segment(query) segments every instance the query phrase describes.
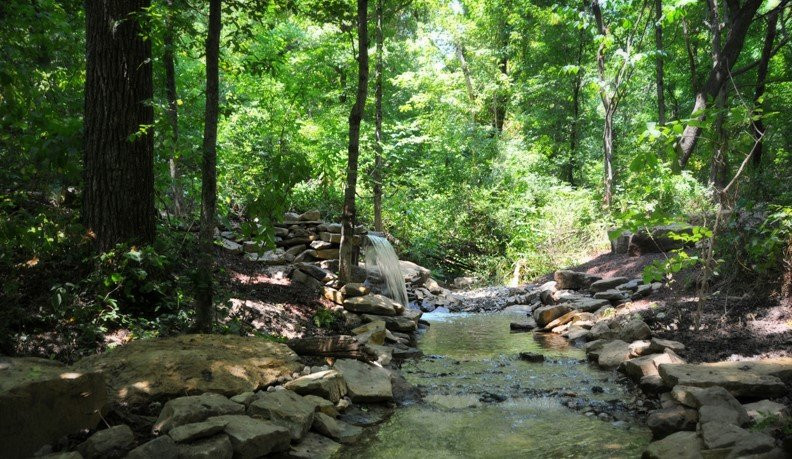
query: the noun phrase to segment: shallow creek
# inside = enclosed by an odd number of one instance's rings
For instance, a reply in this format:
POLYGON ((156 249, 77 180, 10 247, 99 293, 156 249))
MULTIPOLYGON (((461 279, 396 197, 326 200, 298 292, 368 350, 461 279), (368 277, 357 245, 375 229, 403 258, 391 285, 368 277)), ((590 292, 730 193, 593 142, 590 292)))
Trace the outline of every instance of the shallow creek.
POLYGON ((639 457, 651 437, 648 430, 638 425, 623 405, 631 396, 627 389, 616 382, 612 373, 600 371, 585 363, 585 354, 558 336, 526 333, 509 333, 509 323, 523 317, 506 314, 466 314, 440 313, 423 315, 432 325, 418 340, 425 357, 402 364, 402 373, 409 382, 420 387, 425 395, 423 402, 401 407, 369 438, 344 452, 344 457, 389 458, 476 458, 545 457, 560 458, 639 457), (543 363, 529 363, 518 359, 519 352, 542 353, 547 360, 543 363), (585 411, 610 412, 610 420, 604 421, 585 411))

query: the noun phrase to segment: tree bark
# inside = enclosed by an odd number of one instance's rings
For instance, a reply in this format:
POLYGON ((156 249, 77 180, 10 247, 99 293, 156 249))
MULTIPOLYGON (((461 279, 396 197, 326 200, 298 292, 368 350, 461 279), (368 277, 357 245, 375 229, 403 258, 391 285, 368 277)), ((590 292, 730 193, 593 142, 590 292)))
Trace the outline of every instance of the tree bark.
POLYGON ((576 166, 576 157, 578 145, 578 134, 580 111, 580 94, 582 87, 584 72, 582 64, 585 45, 583 40, 585 31, 581 27, 579 35, 579 41, 577 59, 577 72, 573 81, 572 102, 573 115, 570 130, 570 150, 567 162, 567 180, 571 187, 575 185, 574 177, 576 166))
POLYGON ((355 199, 358 169, 360 126, 364 111, 367 93, 369 71, 368 52, 367 10, 368 4, 367 0, 357 0, 358 34, 358 82, 355 102, 351 110, 349 118, 349 132, 347 178, 342 215, 342 233, 340 251, 339 275, 342 282, 349 282, 352 278, 353 261, 356 248, 355 240, 356 206, 355 199))
MULTIPOLYGON (((702 88, 697 92, 692 112, 698 121, 695 126, 691 125, 686 126, 676 146, 679 159, 679 168, 685 168, 692 154, 701 132, 701 123, 706 119, 706 115, 702 113, 708 106, 708 99, 714 99, 728 80, 730 72, 741 53, 748 30, 758 9, 763 0, 746 0, 740 8, 736 1, 727 1, 730 11, 728 16, 730 27, 724 43, 719 49, 713 49, 713 55, 717 54, 718 58, 714 63, 702 88)), ((717 37, 713 37, 713 43, 715 43, 717 37)))
POLYGON ((779 11, 775 10, 769 14, 766 35, 757 72, 757 82, 753 99, 754 105, 754 117, 756 117, 753 128, 751 132, 755 140, 755 144, 752 153, 752 164, 756 167, 760 166, 763 150, 763 138, 766 131, 762 118, 763 113, 762 109, 763 103, 762 101, 766 87, 766 80, 769 64, 773 54, 773 46, 775 39, 779 11))
POLYGON ((106 250, 121 242, 144 244, 153 242, 155 235, 154 181, 153 166, 153 108, 150 102, 153 96, 152 61, 151 41, 143 38, 149 32, 142 29, 140 18, 150 5, 150 0, 85 0, 86 29, 86 50, 84 184, 82 217, 84 225, 94 236, 98 250, 106 250))
MULTIPOLYGON (((603 106, 605 110, 605 119, 603 131, 604 165, 604 202, 607 207, 610 207, 612 200, 612 190, 614 174, 612 161, 613 155, 613 118, 615 111, 615 104, 613 99, 607 92, 602 83, 605 79, 605 54, 604 43, 600 43, 597 52, 597 67, 600 80, 600 94, 603 106)), ((597 27, 598 33, 603 36, 607 36, 607 31, 602 14, 601 8, 598 0, 592 0, 592 9, 597 27)))
POLYGON ((174 214, 180 218, 182 214, 182 192, 179 180, 179 174, 177 165, 179 136, 178 119, 178 109, 175 70, 174 45, 173 0, 167 0, 168 11, 165 21, 164 44, 163 62, 165 69, 166 83, 167 115, 171 130, 171 154, 168 161, 171 184, 171 196, 174 214))
POLYGON ((383 116, 382 108, 383 88, 383 50, 384 46, 383 29, 383 0, 377 0, 376 7, 376 27, 375 31, 376 49, 376 55, 377 55, 375 67, 376 74, 375 79, 375 162, 372 176, 373 180, 373 193, 374 223, 375 231, 383 232, 382 213, 382 192, 383 168, 383 146, 382 141, 383 134, 382 130, 383 116))
POLYGON ((219 47, 221 28, 221 0, 210 0, 210 9, 208 30, 206 42, 206 98, 203 145, 201 207, 200 252, 198 271, 198 283, 196 291, 196 330, 206 332, 211 332, 214 317, 213 298, 214 294, 213 277, 214 260, 213 255, 213 241, 215 226, 217 184, 216 179, 216 152, 219 103, 219 47))
POLYGON ((662 0, 655 0, 655 42, 657 54, 655 59, 656 75, 657 106, 658 108, 658 123, 663 126, 666 122, 666 116, 665 109, 663 56, 664 50, 663 43, 662 14, 662 0))

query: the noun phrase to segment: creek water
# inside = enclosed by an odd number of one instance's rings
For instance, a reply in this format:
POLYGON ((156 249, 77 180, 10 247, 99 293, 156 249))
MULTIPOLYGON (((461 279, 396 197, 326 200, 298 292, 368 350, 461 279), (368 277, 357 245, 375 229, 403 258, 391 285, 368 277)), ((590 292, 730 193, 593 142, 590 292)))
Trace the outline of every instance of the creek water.
POLYGON ((402 373, 409 382, 420 387, 425 401, 399 407, 390 419, 381 425, 376 433, 343 453, 344 457, 393 458, 585 458, 639 457, 651 438, 648 430, 638 425, 625 408, 624 401, 631 397, 627 389, 616 382, 613 373, 600 371, 585 363, 583 351, 572 347, 561 336, 525 333, 509 333, 509 323, 524 317, 507 314, 468 314, 435 313, 423 315, 432 325, 419 337, 419 346, 425 357, 402 364, 402 373), (528 363, 517 358, 519 352, 542 353, 547 360, 543 363, 528 363), (611 412, 610 420, 604 422, 593 415, 585 415, 586 410, 611 412), (577 405, 581 410, 570 409, 567 404, 577 405))

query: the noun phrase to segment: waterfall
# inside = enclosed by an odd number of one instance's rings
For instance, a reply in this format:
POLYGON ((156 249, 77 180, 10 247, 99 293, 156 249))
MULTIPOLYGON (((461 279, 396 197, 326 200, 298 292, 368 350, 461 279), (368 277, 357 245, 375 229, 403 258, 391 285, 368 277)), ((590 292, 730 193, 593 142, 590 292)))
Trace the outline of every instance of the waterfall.
POLYGON ((400 303, 407 308, 408 302, 406 287, 402 272, 400 267, 399 260, 392 246, 386 238, 371 234, 366 236, 369 243, 365 248, 365 264, 369 282, 375 285, 380 291, 384 295, 400 303))

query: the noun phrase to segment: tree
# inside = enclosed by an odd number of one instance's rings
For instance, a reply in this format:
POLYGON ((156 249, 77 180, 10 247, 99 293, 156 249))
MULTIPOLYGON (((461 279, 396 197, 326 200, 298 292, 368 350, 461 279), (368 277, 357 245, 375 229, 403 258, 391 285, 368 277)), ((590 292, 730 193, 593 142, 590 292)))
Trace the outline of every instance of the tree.
POLYGON ((94 236, 98 250, 106 250, 121 242, 144 244, 153 242, 155 235, 153 152, 153 135, 151 130, 154 114, 151 102, 153 96, 152 59, 151 43, 145 36, 143 18, 151 0, 87 0, 85 9, 86 25, 86 68, 84 125, 85 129, 84 162, 83 223, 94 236))
POLYGON ((375 84, 375 161, 372 175, 373 187, 374 226, 376 231, 383 231, 382 216, 382 191, 383 159, 382 131, 383 113, 382 109, 383 87, 383 51, 384 46, 383 29, 383 0, 376 0, 376 20, 375 39, 376 43, 375 84))
POLYGON ((763 150, 763 139, 766 130, 762 118, 762 114, 763 99, 766 88, 766 79, 770 60, 773 54, 773 47, 775 39, 779 13, 779 10, 773 10, 768 16, 766 34, 758 66, 757 75, 757 82, 753 98, 755 119, 751 131, 755 141, 755 145, 752 152, 752 162, 754 166, 760 166, 763 150))
POLYGON ((740 6, 739 2, 735 0, 726 2, 729 13, 726 19, 729 26, 725 41, 721 46, 721 24, 717 0, 708 0, 710 12, 710 27, 713 31, 712 49, 713 63, 705 82, 695 96, 695 101, 691 115, 696 118, 697 122, 686 126, 676 145, 678 157, 678 165, 681 169, 686 167, 701 133, 701 126, 706 117, 706 111, 710 100, 716 99, 721 90, 728 80, 732 69, 742 50, 747 33, 762 0, 747 0, 740 6))
POLYGON ((358 67, 358 81, 355 101, 349 116, 348 151, 346 184, 342 214, 342 232, 340 252, 340 263, 339 272, 342 282, 349 282, 352 278, 352 269, 354 254, 356 249, 355 240, 356 206, 355 199, 357 180, 359 148, 360 126, 364 111, 367 94, 369 66, 368 59, 367 0, 357 0, 358 67))
POLYGON ((182 191, 179 182, 179 175, 177 162, 179 147, 178 108, 175 71, 174 44, 174 9, 173 0, 167 0, 167 9, 165 21, 163 63, 165 68, 167 111, 168 119, 171 129, 171 153, 168 161, 171 184, 171 195, 174 214, 179 218, 182 213, 181 197, 182 191))
POLYGON ((655 14, 655 38, 656 54, 655 58, 656 76, 657 110, 658 108, 658 123, 663 126, 666 122, 664 88, 664 80, 663 55, 664 51, 663 42, 663 34, 662 19, 663 15, 662 8, 662 0, 654 0, 655 14))
POLYGON ((219 50, 221 27, 221 0, 210 0, 209 24, 206 42, 206 102, 204 122, 201 203, 200 252, 198 271, 198 282, 196 294, 196 328, 200 331, 211 332, 213 317, 213 239, 214 235, 217 193, 216 152, 219 104, 219 50))

